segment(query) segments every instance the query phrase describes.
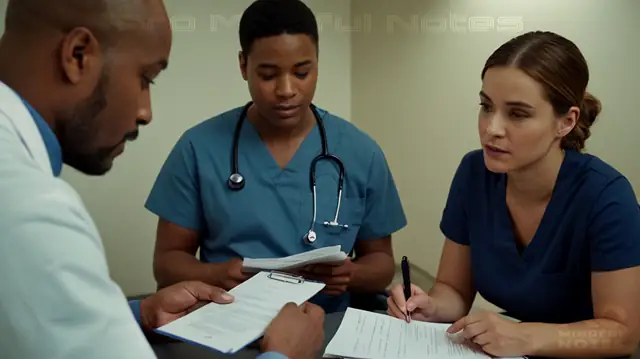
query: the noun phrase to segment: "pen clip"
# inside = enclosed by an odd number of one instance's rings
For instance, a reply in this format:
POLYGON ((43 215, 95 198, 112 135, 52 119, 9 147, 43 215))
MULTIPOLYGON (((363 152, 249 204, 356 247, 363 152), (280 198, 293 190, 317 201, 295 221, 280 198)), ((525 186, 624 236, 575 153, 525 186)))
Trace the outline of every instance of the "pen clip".
POLYGON ((301 284, 305 281, 303 277, 290 274, 282 272, 275 271, 271 271, 267 276, 267 278, 287 283, 294 284, 301 284))

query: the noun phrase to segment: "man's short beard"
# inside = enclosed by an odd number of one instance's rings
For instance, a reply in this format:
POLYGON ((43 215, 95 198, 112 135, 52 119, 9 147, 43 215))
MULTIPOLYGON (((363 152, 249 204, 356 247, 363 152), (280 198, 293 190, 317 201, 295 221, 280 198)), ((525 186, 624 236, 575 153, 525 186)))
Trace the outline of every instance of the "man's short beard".
POLYGON ((97 148, 95 142, 99 137, 100 126, 98 122, 98 115, 107 107, 106 92, 109 79, 108 72, 104 70, 93 92, 89 98, 77 105, 67 118, 59 118, 57 122, 56 131, 61 144, 63 159, 66 164, 87 175, 102 175, 109 171, 112 163, 111 154, 119 144, 108 148, 97 148))

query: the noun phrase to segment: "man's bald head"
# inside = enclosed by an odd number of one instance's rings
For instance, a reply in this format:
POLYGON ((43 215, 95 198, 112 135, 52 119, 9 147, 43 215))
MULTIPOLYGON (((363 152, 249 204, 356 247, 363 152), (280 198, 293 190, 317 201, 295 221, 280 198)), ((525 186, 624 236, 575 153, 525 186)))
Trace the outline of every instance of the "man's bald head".
POLYGON ((35 36, 45 34, 49 34, 53 31, 64 33, 68 32, 75 28, 82 27, 86 28, 106 47, 117 41, 118 36, 124 32, 141 30, 144 26, 152 26, 150 12, 154 11, 153 5, 163 4, 161 1, 145 0, 10 0, 6 11, 5 30, 5 36, 35 36))
POLYGON ((170 23, 162 0, 9 0, 6 14, 5 31, 0 42, 0 82, 10 87, 37 110, 54 130, 61 146, 64 162, 82 172, 95 175, 103 174, 111 168, 112 162, 124 149, 125 141, 136 138, 138 127, 151 122, 151 106, 150 87, 158 75, 167 67, 172 39, 170 23))

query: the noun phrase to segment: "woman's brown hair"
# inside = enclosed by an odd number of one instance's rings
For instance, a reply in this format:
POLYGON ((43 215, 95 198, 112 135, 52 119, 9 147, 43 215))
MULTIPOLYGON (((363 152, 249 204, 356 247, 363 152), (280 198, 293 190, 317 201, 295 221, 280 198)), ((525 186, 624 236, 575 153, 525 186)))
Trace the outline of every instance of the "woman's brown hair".
POLYGON ((602 109, 600 101, 586 91, 589 80, 589 72, 587 63, 581 52, 573 42, 553 32, 534 31, 517 36, 501 46, 488 58, 483 69, 481 77, 484 78, 486 72, 489 68, 507 66, 516 67, 541 84, 548 100, 551 104, 557 116, 565 115, 572 106, 579 106, 580 114, 576 124, 572 131, 561 140, 561 148, 566 149, 584 150, 586 139, 590 136, 590 128, 595 121, 602 109))

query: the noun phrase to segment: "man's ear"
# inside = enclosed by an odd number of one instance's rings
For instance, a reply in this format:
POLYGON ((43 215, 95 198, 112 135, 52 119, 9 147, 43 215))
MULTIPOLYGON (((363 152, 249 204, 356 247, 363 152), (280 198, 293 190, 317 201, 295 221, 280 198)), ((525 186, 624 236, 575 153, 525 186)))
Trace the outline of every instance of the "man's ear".
POLYGON ((99 44, 92 32, 86 28, 79 27, 74 29, 65 36, 61 45, 60 60, 65 80, 73 84, 77 84, 88 77, 93 77, 100 73, 100 69, 102 65, 102 55, 99 44))
POLYGON ((241 51, 239 51, 238 56, 238 60, 240 69, 242 76, 245 81, 247 80, 247 60, 243 52, 241 51))
POLYGON ((580 114, 580 109, 575 106, 570 108, 566 114, 559 118, 558 123, 558 137, 562 138, 570 133, 577 124, 578 119, 580 114))

